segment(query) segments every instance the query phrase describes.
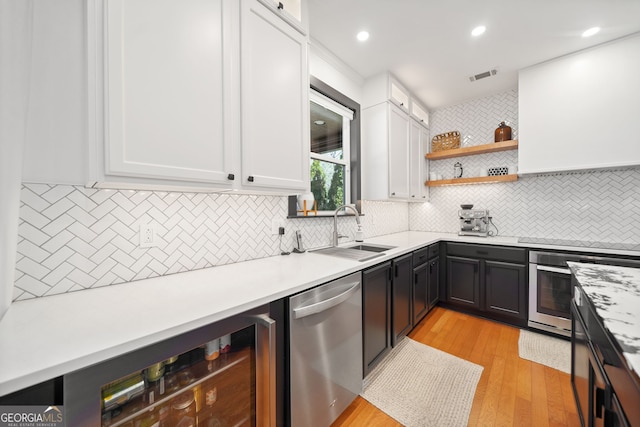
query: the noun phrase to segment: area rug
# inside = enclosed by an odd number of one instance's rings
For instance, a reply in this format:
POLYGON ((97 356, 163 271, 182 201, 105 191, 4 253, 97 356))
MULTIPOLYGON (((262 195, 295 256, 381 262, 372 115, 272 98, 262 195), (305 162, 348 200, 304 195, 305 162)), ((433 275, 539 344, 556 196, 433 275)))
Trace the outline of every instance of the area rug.
POLYGON ((375 406, 402 424, 409 427, 428 426, 467 426, 475 392, 483 367, 464 360, 405 337, 390 353, 366 378, 361 396, 375 406))
POLYGON ((546 335, 525 330, 520 330, 520 334, 518 344, 519 354, 520 358, 526 359, 561 371, 567 373, 571 373, 571 346, 570 342, 559 338, 556 338, 546 335))

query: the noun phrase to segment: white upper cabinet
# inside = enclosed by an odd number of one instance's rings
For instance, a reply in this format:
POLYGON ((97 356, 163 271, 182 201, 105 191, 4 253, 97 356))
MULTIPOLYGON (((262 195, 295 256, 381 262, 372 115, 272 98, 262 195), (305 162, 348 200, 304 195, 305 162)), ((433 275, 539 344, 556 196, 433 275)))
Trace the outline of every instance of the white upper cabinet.
POLYGON ((429 127, 429 118, 427 110, 423 107, 413 98, 411 101, 411 116, 423 125, 429 127))
POLYGON ((225 45, 225 38, 229 38, 230 17, 224 15, 222 0, 111 0, 106 3, 105 45, 107 50, 105 58, 105 139, 107 155, 105 169, 105 175, 170 179, 230 185, 229 174, 234 174, 231 134, 225 121, 224 111, 230 108, 231 94, 225 91, 225 85, 231 77, 231 59, 225 45))
POLYGON ((429 131, 424 126, 423 122, 412 118, 410 124, 409 170, 410 180, 410 192, 409 201, 424 201, 428 199, 429 189, 425 184, 428 176, 428 162, 424 155, 428 152, 429 136, 429 131))
POLYGON ((403 110, 403 111, 408 112, 410 107, 410 97, 408 91, 392 78, 391 77, 389 83, 390 87, 389 91, 390 91, 389 99, 403 110))
POLYGON ((133 0, 109 0, 95 10, 99 24, 94 29, 94 51, 89 51, 90 57, 104 58, 103 67, 89 68, 89 105, 90 133, 93 137, 90 182, 97 187, 169 189, 177 187, 206 191, 233 190, 287 194, 308 189, 309 110, 308 89, 307 40, 305 36, 258 0, 133 0))
POLYGON ((640 36, 635 35, 522 70, 519 75, 519 173, 523 174, 640 165, 640 78, 640 36))
POLYGON ((408 113, 410 111, 411 97, 410 93, 395 77, 390 74, 385 72, 370 78, 366 81, 364 90, 362 107, 366 108, 383 102, 390 101, 399 107, 404 111, 408 113))
POLYGON ((405 199, 409 198, 409 147, 410 143, 409 134, 410 130, 409 123, 409 117, 402 109, 395 105, 390 105, 389 108, 388 152, 389 164, 389 197, 393 199, 405 199))
POLYGON ((412 101, 411 94, 387 72, 366 80, 363 96, 362 123, 362 198, 375 200, 394 199, 413 201, 425 201, 428 197, 428 190, 425 185, 427 164, 424 148, 428 142, 428 114, 425 109, 412 101))
POLYGON ((306 0, 258 0, 303 34, 308 34, 308 23, 306 5, 306 0))
POLYGON ((242 164, 243 186, 306 190, 309 185, 309 85, 307 69, 307 42, 305 37, 276 16, 255 0, 242 0, 242 52, 241 61, 242 121, 243 125, 242 140, 242 164))

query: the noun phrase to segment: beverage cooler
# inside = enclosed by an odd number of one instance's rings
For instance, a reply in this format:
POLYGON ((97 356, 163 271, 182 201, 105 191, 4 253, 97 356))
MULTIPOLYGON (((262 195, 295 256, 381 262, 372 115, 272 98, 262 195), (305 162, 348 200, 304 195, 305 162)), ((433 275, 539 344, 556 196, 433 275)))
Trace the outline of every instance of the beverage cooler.
POLYGON ((275 322, 268 316, 269 306, 263 307, 214 323, 69 374, 64 376, 64 404, 66 421, 68 426, 139 427, 266 426, 275 425, 275 322))

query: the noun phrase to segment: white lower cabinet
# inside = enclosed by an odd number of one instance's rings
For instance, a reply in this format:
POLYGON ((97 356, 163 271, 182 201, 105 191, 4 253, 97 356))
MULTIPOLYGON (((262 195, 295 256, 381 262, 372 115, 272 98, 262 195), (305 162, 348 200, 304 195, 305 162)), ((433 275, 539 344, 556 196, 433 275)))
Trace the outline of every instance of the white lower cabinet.
POLYGON ((96 50, 104 49, 104 99, 95 98, 104 110, 104 133, 96 132, 96 147, 104 141, 104 150, 97 148, 96 170, 92 173, 96 186, 129 187, 143 184, 150 188, 180 186, 217 190, 240 190, 291 193, 308 189, 309 116, 307 38, 258 0, 110 0, 105 5, 103 44, 97 36, 96 50))

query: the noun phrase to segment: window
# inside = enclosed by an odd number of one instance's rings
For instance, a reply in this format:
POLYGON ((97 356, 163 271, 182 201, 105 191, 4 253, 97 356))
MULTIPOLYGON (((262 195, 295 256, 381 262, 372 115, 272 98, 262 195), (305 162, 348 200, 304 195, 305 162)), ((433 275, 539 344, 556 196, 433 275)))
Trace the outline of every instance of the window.
POLYGON ((319 211, 333 211, 338 207, 344 204, 351 203, 351 135, 351 123, 354 117, 352 110, 312 89, 310 93, 310 188, 317 202, 319 211))

